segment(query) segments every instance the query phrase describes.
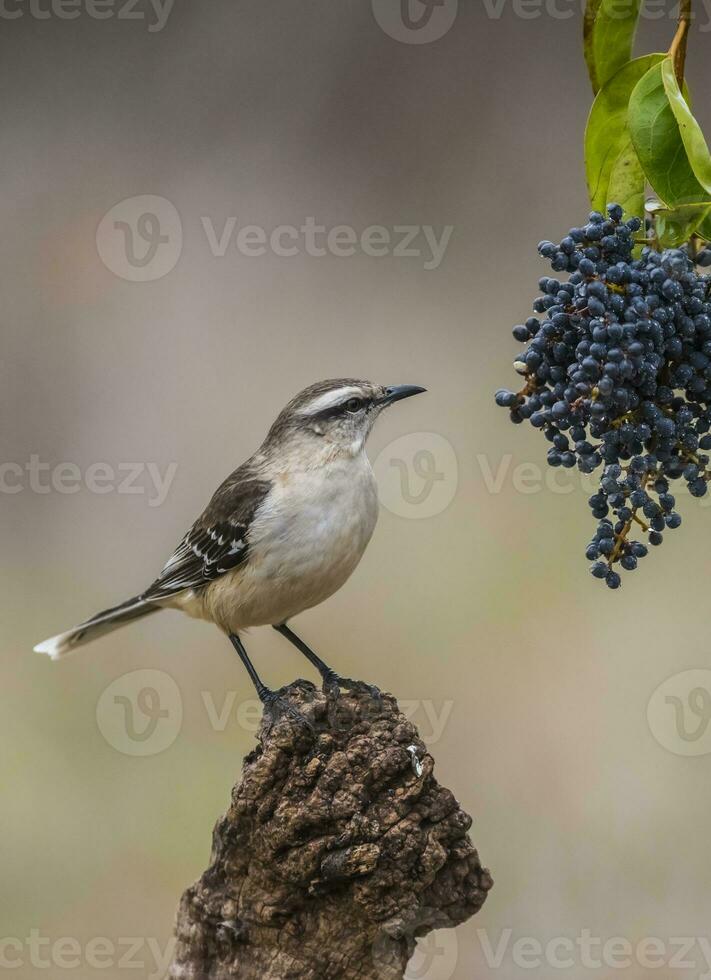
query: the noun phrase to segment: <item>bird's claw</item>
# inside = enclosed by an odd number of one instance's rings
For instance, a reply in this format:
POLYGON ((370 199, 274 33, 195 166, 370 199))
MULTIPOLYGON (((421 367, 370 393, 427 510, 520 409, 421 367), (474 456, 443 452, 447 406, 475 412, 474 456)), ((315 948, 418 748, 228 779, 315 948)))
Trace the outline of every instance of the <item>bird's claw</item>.
POLYGON ((339 697, 341 689, 358 692, 359 691, 367 693, 372 699, 378 702, 382 701, 382 694, 378 687, 362 681, 340 676, 335 671, 330 671, 323 679, 323 692, 334 699, 339 697))
POLYGON ((264 711, 270 722, 269 729, 281 718, 286 716, 306 727, 309 731, 314 732, 314 727, 311 721, 297 708, 286 699, 281 696, 277 693, 272 691, 268 691, 263 694, 261 699, 264 706, 264 711))

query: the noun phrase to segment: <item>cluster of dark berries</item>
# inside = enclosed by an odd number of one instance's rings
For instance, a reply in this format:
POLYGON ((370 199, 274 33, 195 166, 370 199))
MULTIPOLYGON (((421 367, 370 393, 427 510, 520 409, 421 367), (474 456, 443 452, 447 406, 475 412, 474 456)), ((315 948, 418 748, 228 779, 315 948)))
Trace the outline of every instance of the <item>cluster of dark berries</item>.
POLYGON ((539 283, 542 294, 534 303, 535 316, 513 329, 515 340, 528 344, 513 364, 526 381, 520 391, 498 390, 496 404, 509 409, 514 423, 526 420, 542 431, 551 444, 547 459, 551 466, 577 467, 586 475, 603 466, 600 488, 588 501, 599 526, 586 552, 593 575, 614 589, 622 583, 618 569, 632 571, 647 553, 647 545, 630 537, 643 531, 650 545, 660 545, 664 531, 681 525, 669 481, 684 479, 692 496, 705 496, 711 475, 707 452, 711 447, 711 277, 698 273, 686 247, 660 252, 646 245, 640 249, 634 241, 642 226, 640 219, 623 220, 622 207, 609 205, 607 217, 594 211, 585 226, 573 229, 560 243, 542 242, 538 251, 549 260, 554 272, 570 274, 566 281, 544 276, 539 283))

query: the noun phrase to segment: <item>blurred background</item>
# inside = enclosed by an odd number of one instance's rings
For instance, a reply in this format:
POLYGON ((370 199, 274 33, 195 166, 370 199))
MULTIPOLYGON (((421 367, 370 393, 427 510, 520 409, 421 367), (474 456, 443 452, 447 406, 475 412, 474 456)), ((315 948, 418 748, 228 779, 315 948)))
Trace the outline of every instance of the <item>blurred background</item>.
MULTIPOLYGON (((0 899, 0 970, 18 977, 162 977, 179 895, 207 865, 211 832, 254 739, 259 711, 246 675, 216 628, 167 612, 112 634, 58 665, 31 653, 34 643, 145 587, 220 481, 255 448, 286 399, 314 380, 345 375, 427 385, 428 394, 396 407, 380 421, 369 446, 382 491, 382 518, 362 564, 343 591, 293 624, 343 674, 363 677, 398 695, 431 747, 439 776, 474 817, 472 836, 496 883, 481 913, 463 927, 427 939, 410 968, 410 978, 649 976, 700 977, 711 971, 708 894, 711 727, 698 690, 711 691, 707 629, 709 507, 685 498, 682 525, 614 594, 590 577, 583 552, 594 528, 580 476, 545 469, 546 442, 530 427, 513 427, 493 402, 493 389, 514 384, 512 325, 529 315, 538 277, 550 270, 535 253, 539 238, 558 238, 587 215, 581 140, 591 97, 582 57, 580 0, 496 0, 401 9, 399 1, 285 3, 55 0, 6 0, 0 37, 2 91, 0 462, 2 542, 2 892, 0 899)), ((248 650, 273 687, 311 671, 286 642, 266 628, 251 633, 248 650)), ((711 10, 699 2, 688 67, 692 91, 709 90, 711 10)), ((642 28, 640 51, 669 46, 675 12, 657 7, 642 28)), ((709 127, 711 113, 701 97, 695 112, 709 127)))

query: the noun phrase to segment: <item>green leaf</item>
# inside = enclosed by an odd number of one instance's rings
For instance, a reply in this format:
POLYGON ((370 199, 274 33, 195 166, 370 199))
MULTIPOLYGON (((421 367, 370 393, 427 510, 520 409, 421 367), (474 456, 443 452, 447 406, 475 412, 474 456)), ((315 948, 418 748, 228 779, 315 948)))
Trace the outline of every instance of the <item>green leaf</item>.
POLYGON ((595 94, 630 59, 639 15, 640 0, 588 0, 584 22, 584 51, 592 86, 595 94))
POLYGON ((604 204, 592 206, 597 210, 604 212, 607 204, 613 202, 621 205, 626 215, 640 217, 644 216, 645 188, 645 176, 630 140, 626 147, 616 159, 610 173, 607 198, 604 204))
POLYGON ((647 179, 657 195, 668 208, 673 209, 680 205, 702 203, 710 197, 707 190, 698 180, 690 164, 677 120, 667 95, 664 83, 663 66, 672 62, 667 56, 664 61, 652 67, 635 86, 629 102, 628 125, 634 147, 647 179))
POLYGON ((701 226, 711 214, 711 202, 707 201, 681 205, 673 210, 661 209, 655 211, 655 226, 658 238, 665 247, 674 247, 687 241, 696 230, 702 232, 701 226))
POLYGON ((711 156, 701 128, 691 112, 688 104, 678 85, 672 59, 667 57, 661 66, 662 78, 666 95, 679 128, 679 132, 692 170, 696 178, 706 191, 711 194, 711 156))
POLYGON ((593 208, 603 212, 607 204, 613 201, 622 205, 629 215, 643 216, 645 176, 632 143, 628 125, 628 105, 633 89, 650 69, 664 60, 665 54, 651 54, 626 63, 600 90, 592 106, 585 133, 585 160, 588 188, 593 208))
POLYGON ((597 78, 597 74, 594 56, 593 43, 593 34, 595 22, 600 8, 601 0, 587 0, 584 16, 583 35, 584 55, 588 68, 590 78, 594 92, 598 91, 597 78))

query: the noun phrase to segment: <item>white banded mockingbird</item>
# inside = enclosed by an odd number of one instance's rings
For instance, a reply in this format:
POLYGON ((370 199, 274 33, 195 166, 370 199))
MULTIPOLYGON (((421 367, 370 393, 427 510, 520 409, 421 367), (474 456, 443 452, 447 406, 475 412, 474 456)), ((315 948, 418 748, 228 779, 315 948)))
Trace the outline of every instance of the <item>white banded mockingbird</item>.
POLYGON ((388 387, 351 379, 336 379, 313 384, 291 400, 275 420, 260 448, 222 483, 156 579, 144 592, 35 647, 37 651, 59 659, 79 646, 147 614, 166 608, 180 609, 189 615, 214 622, 228 635, 265 705, 283 709, 276 695, 262 683, 238 634, 250 626, 271 625, 289 640, 321 673, 326 691, 356 683, 338 675, 286 626, 288 619, 328 598, 344 584, 356 567, 373 533, 379 511, 375 478, 365 451, 365 442, 381 410, 395 402, 426 390, 413 384, 388 387))

